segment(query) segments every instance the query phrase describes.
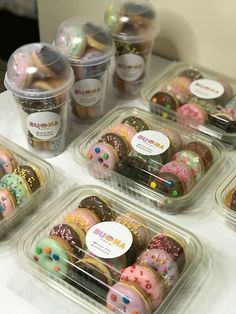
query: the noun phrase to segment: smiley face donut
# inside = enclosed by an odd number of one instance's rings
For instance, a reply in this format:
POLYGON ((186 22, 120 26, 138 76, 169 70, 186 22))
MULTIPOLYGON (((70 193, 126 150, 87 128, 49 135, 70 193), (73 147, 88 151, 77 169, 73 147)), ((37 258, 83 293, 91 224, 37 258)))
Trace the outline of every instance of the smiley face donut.
POLYGON ((64 278, 67 274, 69 269, 69 265, 72 260, 71 253, 72 255, 72 249, 70 245, 66 241, 61 238, 57 236, 52 236, 50 237, 46 237, 42 239, 36 244, 35 251, 34 259, 40 266, 48 271, 54 275, 59 276, 57 277, 64 278))
POLYGON ((109 144, 101 142, 100 142, 91 146, 87 153, 87 158, 95 162, 100 164, 104 167, 112 170, 115 169, 116 165, 118 162, 118 155, 114 148, 109 144))
POLYGON ((150 298, 148 296, 145 290, 140 287, 136 284, 132 282, 118 282, 113 286, 111 287, 108 293, 107 298, 107 308, 111 311, 117 314, 123 313, 130 314, 140 314, 138 313, 146 314, 150 314, 151 312, 150 298))

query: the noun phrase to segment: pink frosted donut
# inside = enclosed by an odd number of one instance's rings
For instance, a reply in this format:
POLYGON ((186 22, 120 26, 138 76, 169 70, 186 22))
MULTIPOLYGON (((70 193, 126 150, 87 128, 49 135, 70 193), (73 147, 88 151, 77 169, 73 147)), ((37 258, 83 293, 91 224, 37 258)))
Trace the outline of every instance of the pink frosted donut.
POLYGON ((208 119, 208 115, 206 111, 202 107, 197 104, 193 103, 187 103, 179 108, 177 111, 177 121, 182 124, 186 125, 190 127, 195 128, 199 125, 205 125, 208 119))
POLYGON ((15 158, 13 154, 13 153, 8 150, 4 148, 0 148, 0 168, 2 168, 5 174, 11 173, 17 167, 17 163, 15 158))
POLYGON ((120 124, 113 127, 112 126, 111 132, 112 132, 120 136, 126 140, 127 140, 130 146, 131 146, 131 143, 133 136, 137 134, 137 132, 135 128, 126 123, 122 124, 120 124))
POLYGON ((185 189, 186 192, 190 191, 193 187, 195 183, 195 179, 191 169, 188 165, 182 162, 176 161, 170 161, 170 162, 161 167, 160 172, 167 172, 172 173, 179 177, 182 182, 183 182, 185 189))
POLYGON ((113 170, 118 162, 119 158, 118 159, 118 155, 114 148, 109 144, 102 142, 98 142, 100 143, 96 143, 91 146, 87 153, 87 158, 93 161, 102 165, 104 167, 113 170))
POLYGON ((13 195, 9 190, 2 188, 0 188, 0 212, 4 218, 10 214, 12 212, 13 212, 16 206, 16 201, 13 195))
POLYGON ((160 275, 151 268, 148 266, 135 264, 122 270, 121 279, 121 281, 127 281, 134 282, 138 284, 147 292, 151 299, 152 309, 154 310, 160 305, 164 298, 166 293, 166 289, 164 283, 164 282, 160 275))
POLYGON ((219 111, 221 112, 229 115, 234 119, 235 122, 236 120, 236 107, 228 107, 230 106, 223 108, 219 111))
POLYGON ((100 222, 101 222, 97 215, 93 212, 90 210, 86 208, 80 208, 74 210, 68 215, 64 218, 63 222, 67 224, 69 223, 73 223, 77 225, 86 233, 87 233, 89 229, 100 222))
POLYGON ((192 81, 188 78, 179 76, 171 80, 166 87, 166 90, 174 94, 181 104, 183 104, 187 103, 192 94, 191 95, 190 88, 189 88, 192 81))
POLYGON ((13 82, 15 83, 16 87, 22 87, 24 84, 27 78, 27 75, 31 75, 27 73, 27 69, 30 65, 31 63, 31 59, 29 54, 27 53, 17 52, 13 57, 14 60, 13 61, 12 73, 9 73, 13 82))
POLYGON ((126 313, 127 314, 150 314, 151 311, 149 302, 141 292, 142 288, 138 287, 132 283, 126 282, 118 282, 113 286, 111 287, 108 293, 107 298, 107 308, 116 314, 126 313))
POLYGON ((138 258, 137 261, 138 264, 145 264, 151 267, 160 274, 163 278, 166 284, 166 286, 170 288, 174 286, 178 279, 179 273, 177 264, 171 256, 171 255, 166 252, 165 250, 155 249, 145 250, 138 258))

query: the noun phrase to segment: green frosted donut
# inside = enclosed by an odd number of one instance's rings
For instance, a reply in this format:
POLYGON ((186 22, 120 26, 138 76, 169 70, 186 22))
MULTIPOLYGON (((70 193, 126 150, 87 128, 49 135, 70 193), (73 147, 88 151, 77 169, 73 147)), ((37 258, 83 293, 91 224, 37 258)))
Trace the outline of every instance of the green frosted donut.
POLYGON ((56 237, 52 238, 51 237, 47 237, 42 239, 36 244, 35 251, 34 259, 40 266, 48 271, 54 275, 59 276, 57 277, 63 278, 67 275, 69 267, 68 259, 69 259, 67 251, 62 247, 61 242, 56 239, 56 237))
POLYGON ((118 33, 121 27, 121 23, 120 20, 122 13, 122 6, 117 3, 113 3, 108 6, 105 12, 104 19, 105 24, 106 24, 113 34, 114 33, 118 33))
POLYGON ((198 154, 192 151, 186 150, 180 150, 175 156, 176 160, 182 162, 183 162, 189 166, 190 166, 191 169, 194 175, 196 181, 203 177, 203 176, 205 172, 205 168, 202 160, 198 154))
POLYGON ((1 186, 8 189, 14 196, 18 205, 24 202, 30 197, 31 191, 30 187, 26 181, 21 177, 18 175, 14 173, 10 173, 12 174, 7 174, 2 177, 0 181, 0 186, 1 186))

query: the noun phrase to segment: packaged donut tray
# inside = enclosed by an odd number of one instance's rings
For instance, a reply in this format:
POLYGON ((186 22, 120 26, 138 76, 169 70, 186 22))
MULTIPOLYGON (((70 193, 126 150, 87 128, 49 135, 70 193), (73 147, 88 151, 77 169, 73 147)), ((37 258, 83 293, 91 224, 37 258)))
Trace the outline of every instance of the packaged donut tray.
POLYGON ((34 209, 39 205, 39 201, 46 197, 46 193, 50 190, 50 186, 54 177, 54 169, 50 164, 34 155, 28 151, 13 143, 0 135, 0 238, 4 238, 4 235, 8 235, 13 226, 18 225, 20 221, 34 209))
POLYGON ((233 170, 229 176, 225 179, 217 189, 214 195, 214 199, 216 207, 216 211, 221 215, 230 223, 235 226, 236 226, 236 170, 233 170))
POLYGON ((17 242, 19 263, 29 272, 44 282, 85 308, 88 312, 97 313, 136 313, 140 314, 157 313, 163 313, 176 299, 179 294, 184 302, 183 288, 189 284, 194 285, 193 276, 198 275, 198 282, 201 282, 200 270, 205 258, 205 251, 197 238, 187 231, 168 222, 157 216, 153 219, 151 215, 143 215, 144 209, 112 192, 98 186, 87 185, 82 187, 75 185, 47 208, 46 213, 37 219, 34 225, 26 226, 17 242))
POLYGON ((216 140, 189 128, 183 127, 174 122, 165 120, 148 112, 133 107, 125 107, 114 109, 100 120, 74 141, 71 147, 76 161, 84 165, 93 176, 109 185, 146 204, 155 213, 158 208, 170 213, 176 213, 188 207, 201 196, 201 192, 207 188, 223 165, 223 162, 226 158, 226 151, 223 144, 216 140))
POLYGON ((149 84, 144 87, 141 92, 141 96, 150 111, 163 117, 163 118, 173 120, 198 130, 222 141, 236 146, 236 80, 210 70, 203 67, 182 62, 173 62, 158 76, 149 84))

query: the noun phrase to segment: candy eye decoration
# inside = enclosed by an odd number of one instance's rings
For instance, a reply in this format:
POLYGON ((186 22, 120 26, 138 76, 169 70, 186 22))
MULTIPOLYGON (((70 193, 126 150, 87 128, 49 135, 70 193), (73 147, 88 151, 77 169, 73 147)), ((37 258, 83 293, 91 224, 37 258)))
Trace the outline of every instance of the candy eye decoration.
POLYGON ((109 158, 109 154, 108 153, 104 153, 102 157, 103 157, 104 160, 108 160, 109 158))
POLYGON ((52 256, 54 260, 58 261, 60 257, 59 257, 55 252, 52 256))
POLYGON ((41 253, 42 255, 42 249, 40 247, 36 247, 36 254, 40 255, 41 253))
POLYGON ((177 195, 178 197, 178 191, 174 190, 171 192, 172 196, 176 197, 177 195))
POLYGON ((112 294, 110 297, 111 301, 116 302, 117 299, 116 295, 112 294))
POLYGON ((155 189, 157 185, 156 182, 152 181, 153 182, 149 182, 151 183, 149 184, 151 188, 155 189))
POLYGON ((130 301, 128 297, 124 296, 122 300, 125 305, 126 303, 126 305, 130 303, 130 301))
POLYGON ((101 151, 99 147, 97 147, 96 146, 95 151, 97 154, 101 152, 99 151, 101 151))
POLYGON ((160 98, 160 103, 164 105, 166 102, 166 96, 165 98, 164 96, 160 98))
POLYGON ((169 180, 171 181, 167 181, 167 185, 170 187, 173 187, 174 184, 173 181, 169 180))

